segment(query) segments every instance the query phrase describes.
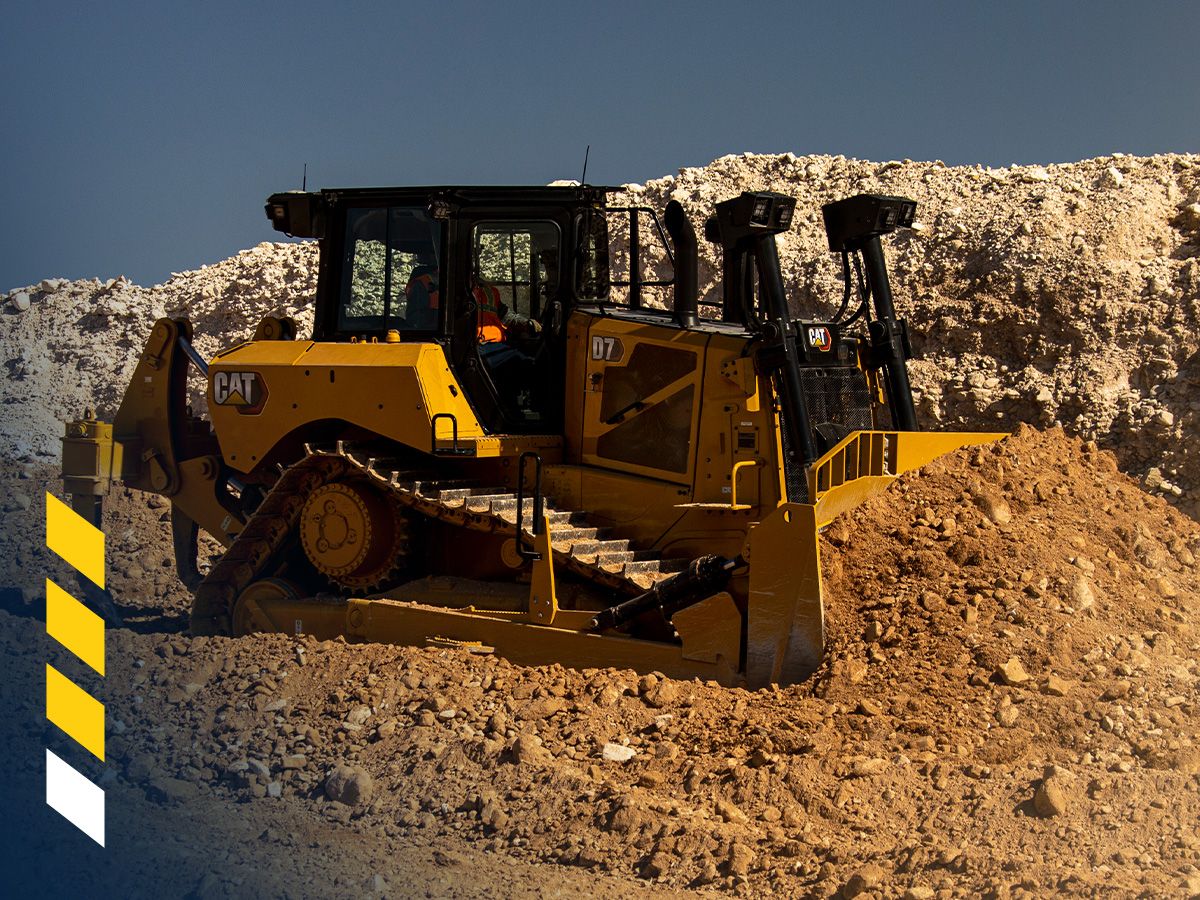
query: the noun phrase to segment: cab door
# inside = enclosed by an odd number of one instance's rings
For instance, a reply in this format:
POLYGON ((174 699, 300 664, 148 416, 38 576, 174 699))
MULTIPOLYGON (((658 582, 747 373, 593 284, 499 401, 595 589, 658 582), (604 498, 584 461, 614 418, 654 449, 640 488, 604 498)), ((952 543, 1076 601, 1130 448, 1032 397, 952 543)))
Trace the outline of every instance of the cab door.
POLYGON ((492 432, 555 433, 561 428, 562 410, 561 338, 554 333, 553 322, 562 320, 554 305, 561 291, 559 267, 562 251, 562 226, 555 216, 544 211, 507 211, 472 210, 455 223, 456 244, 460 249, 452 315, 455 365, 473 406, 492 432))

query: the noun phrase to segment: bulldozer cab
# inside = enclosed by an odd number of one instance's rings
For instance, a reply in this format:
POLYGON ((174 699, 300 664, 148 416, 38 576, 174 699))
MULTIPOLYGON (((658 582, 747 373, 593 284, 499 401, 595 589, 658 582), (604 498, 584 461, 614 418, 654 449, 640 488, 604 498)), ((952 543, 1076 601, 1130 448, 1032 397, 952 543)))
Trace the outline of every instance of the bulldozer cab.
POLYGON ((480 421, 493 433, 552 433, 562 424, 565 319, 577 301, 606 297, 608 236, 604 213, 605 188, 583 186, 535 188, 410 188, 391 190, 331 190, 273 195, 266 209, 277 231, 320 240, 321 258, 313 339, 317 341, 437 342, 441 344, 480 421))

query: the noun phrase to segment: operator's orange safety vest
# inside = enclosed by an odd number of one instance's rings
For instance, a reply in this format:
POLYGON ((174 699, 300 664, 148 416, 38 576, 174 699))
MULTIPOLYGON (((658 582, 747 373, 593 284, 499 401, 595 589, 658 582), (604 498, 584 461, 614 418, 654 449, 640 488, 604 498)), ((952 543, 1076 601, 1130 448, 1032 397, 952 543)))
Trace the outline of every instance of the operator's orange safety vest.
POLYGON ((478 343, 504 342, 507 337, 507 331, 500 314, 500 293, 494 286, 477 284, 473 289, 472 293, 478 305, 479 312, 478 323, 478 343))
POLYGON ((438 284, 431 274, 425 273, 411 279, 405 289, 406 300, 411 301, 412 291, 415 284, 419 283, 425 288, 428 298, 429 310, 438 310, 439 306, 439 301, 438 284))

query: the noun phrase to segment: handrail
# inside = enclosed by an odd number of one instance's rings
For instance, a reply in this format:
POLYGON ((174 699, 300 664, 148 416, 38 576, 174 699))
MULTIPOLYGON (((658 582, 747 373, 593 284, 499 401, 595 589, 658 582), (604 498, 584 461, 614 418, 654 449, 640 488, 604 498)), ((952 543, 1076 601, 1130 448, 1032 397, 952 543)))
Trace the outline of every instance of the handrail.
POLYGON ((743 468, 748 467, 756 467, 761 464, 760 460, 756 459, 735 462, 731 471, 731 496, 730 507, 735 509, 744 508, 749 508, 749 505, 739 506, 737 502, 737 487, 739 471, 743 468))
POLYGON ((534 451, 526 451, 519 456, 517 480, 517 498, 515 532, 517 553, 522 559, 530 561, 540 560, 542 554, 525 542, 523 531, 526 461, 531 458, 534 463, 534 482, 533 511, 531 533, 535 539, 541 535, 545 525, 543 515, 544 501, 542 493, 542 457, 534 451))

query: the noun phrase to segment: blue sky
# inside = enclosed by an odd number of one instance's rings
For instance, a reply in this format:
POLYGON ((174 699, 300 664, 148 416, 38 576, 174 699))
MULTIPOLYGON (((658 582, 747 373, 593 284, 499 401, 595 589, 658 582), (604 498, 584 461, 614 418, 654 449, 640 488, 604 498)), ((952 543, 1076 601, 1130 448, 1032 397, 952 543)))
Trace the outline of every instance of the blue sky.
POLYGON ((146 285, 273 237, 261 205, 272 191, 297 187, 306 161, 310 187, 426 183, 538 183, 579 176, 585 146, 591 144, 590 182, 643 181, 732 152, 837 153, 871 159, 911 158, 994 165, 1067 161, 1110 153, 1200 152, 1200 3, 1091 2, 716 3, 403 3, 118 3, 7 5, 0 34, 3 139, 0 143, 0 291, 48 277, 128 276, 146 285))

